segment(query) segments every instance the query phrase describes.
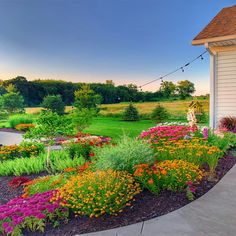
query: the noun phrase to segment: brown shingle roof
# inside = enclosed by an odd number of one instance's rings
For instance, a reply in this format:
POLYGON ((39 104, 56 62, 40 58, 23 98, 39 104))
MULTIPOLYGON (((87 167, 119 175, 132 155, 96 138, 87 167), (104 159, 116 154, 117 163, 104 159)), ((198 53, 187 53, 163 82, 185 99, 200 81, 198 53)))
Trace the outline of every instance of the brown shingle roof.
POLYGON ((233 6, 225 8, 223 8, 212 20, 193 40, 192 43, 194 44, 198 44, 205 43, 202 41, 209 39, 218 37, 231 36, 236 36, 236 5, 233 6))

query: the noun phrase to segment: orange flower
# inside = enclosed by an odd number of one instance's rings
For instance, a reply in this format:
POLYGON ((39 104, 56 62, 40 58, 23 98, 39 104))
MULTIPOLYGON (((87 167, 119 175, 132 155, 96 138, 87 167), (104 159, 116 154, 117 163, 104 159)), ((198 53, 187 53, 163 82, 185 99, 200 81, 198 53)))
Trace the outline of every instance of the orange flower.
POLYGON ((153 179, 149 179, 148 182, 149 184, 153 184, 154 180, 153 182, 153 179))
POLYGON ((69 172, 76 171, 76 168, 69 167, 65 169, 64 168, 64 172, 69 172))
POLYGON ((161 169, 161 174, 166 175, 167 173, 167 171, 163 169, 162 171, 161 169))

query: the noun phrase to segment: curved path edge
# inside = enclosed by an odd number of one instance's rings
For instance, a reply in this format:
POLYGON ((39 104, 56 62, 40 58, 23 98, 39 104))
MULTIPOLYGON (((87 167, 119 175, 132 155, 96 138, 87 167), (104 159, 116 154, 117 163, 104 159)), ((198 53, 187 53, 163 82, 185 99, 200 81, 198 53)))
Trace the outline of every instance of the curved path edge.
POLYGON ((165 215, 135 224, 130 225, 109 230, 85 234, 76 234, 83 236, 236 236, 236 164, 213 188, 201 197, 187 205, 179 209, 165 215))

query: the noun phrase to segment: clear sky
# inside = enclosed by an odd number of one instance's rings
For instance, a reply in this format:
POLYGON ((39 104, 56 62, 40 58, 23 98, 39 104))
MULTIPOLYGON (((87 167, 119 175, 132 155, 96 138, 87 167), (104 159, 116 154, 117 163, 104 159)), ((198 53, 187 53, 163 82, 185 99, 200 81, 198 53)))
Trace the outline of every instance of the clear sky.
MULTIPOLYGON (((235 5, 235 0, 95 0, 0 0, 0 79, 9 79, 21 75, 30 80, 37 79, 60 79, 77 82, 104 82, 108 79, 112 79, 116 84, 133 83, 140 85, 172 70, 195 57, 205 50, 203 46, 192 46, 191 41, 198 32, 224 7, 235 5)), ((209 56, 206 54, 203 61, 199 60, 184 72, 179 72, 167 79, 174 81, 189 79, 195 83, 197 90, 197 94, 206 93, 209 89, 209 56)), ((160 83, 156 82, 146 87, 145 90, 156 90, 160 83)))

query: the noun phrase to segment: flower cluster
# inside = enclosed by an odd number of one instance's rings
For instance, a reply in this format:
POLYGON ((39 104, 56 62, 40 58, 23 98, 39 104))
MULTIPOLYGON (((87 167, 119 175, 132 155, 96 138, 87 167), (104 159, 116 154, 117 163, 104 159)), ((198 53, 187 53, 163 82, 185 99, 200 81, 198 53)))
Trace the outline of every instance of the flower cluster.
POLYGON ((196 126, 192 127, 179 125, 175 125, 171 126, 158 126, 150 128, 148 131, 144 131, 140 134, 140 138, 149 140, 153 143, 157 143, 163 140, 177 140, 182 139, 187 136, 191 136, 192 134, 198 130, 196 126))
POLYGON ((10 145, 8 146, 1 146, 0 149, 0 160, 5 160, 14 159, 20 157, 29 157, 35 155, 37 155, 40 151, 39 147, 35 145, 28 146, 10 145))
POLYGON ((2 236, 6 234, 11 235, 21 235, 22 229, 26 228, 32 231, 39 230, 43 231, 46 225, 49 220, 54 223, 57 223, 58 220, 66 220, 68 217, 68 209, 64 208, 59 205, 59 200, 52 203, 50 201, 54 193, 52 190, 47 192, 33 195, 32 197, 26 198, 17 197, 5 204, 0 206, 0 232, 2 236))
POLYGON ((175 191, 181 190, 185 188, 188 181, 196 182, 201 180, 203 176, 203 172, 201 171, 199 167, 191 163, 180 160, 168 160, 166 161, 162 161, 150 166, 146 164, 142 164, 135 166, 136 169, 134 175, 137 180, 146 188, 150 190, 150 191, 154 193, 158 193, 164 189, 175 191))
POLYGON ((178 159, 187 161, 195 164, 200 166, 206 163, 208 164, 211 170, 214 170, 218 162, 219 157, 223 154, 222 153, 221 151, 218 147, 209 145, 207 141, 203 138, 191 138, 193 139, 183 140, 171 140, 163 141, 161 147, 160 145, 156 145, 154 149, 157 153, 157 158, 159 161, 164 160, 169 160, 178 159))
POLYGON ((19 124, 15 126, 15 129, 21 131, 27 131, 31 128, 34 128, 36 126, 33 124, 19 124))
POLYGON ((76 215, 86 215, 92 217, 97 217, 101 215, 106 213, 111 214, 115 214, 122 211, 125 206, 130 206, 130 202, 136 194, 140 193, 141 190, 138 183, 136 183, 132 175, 124 171, 117 171, 110 170, 106 171, 86 172, 84 174, 80 174, 71 178, 63 187, 59 189, 52 199, 52 201, 57 201, 60 199, 64 200, 59 204, 73 210, 76 215))

